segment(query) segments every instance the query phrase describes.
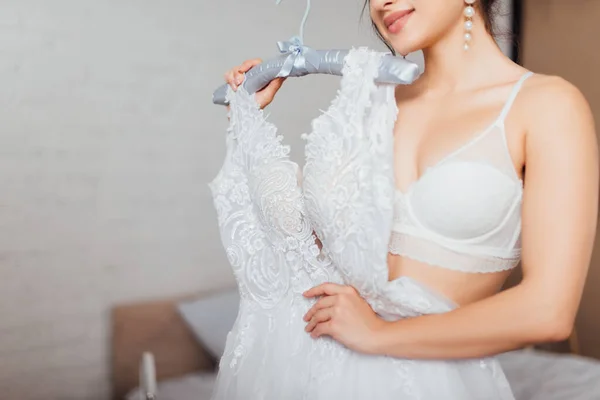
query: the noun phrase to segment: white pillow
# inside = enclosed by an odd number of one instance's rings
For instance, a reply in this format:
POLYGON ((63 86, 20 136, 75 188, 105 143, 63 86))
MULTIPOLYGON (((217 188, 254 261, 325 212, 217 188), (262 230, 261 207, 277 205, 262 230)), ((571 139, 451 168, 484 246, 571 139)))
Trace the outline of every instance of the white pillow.
POLYGON ((195 300, 182 302, 177 305, 178 309, 183 318, 193 331, 196 337, 203 347, 214 357, 218 360, 224 352, 227 335, 232 328, 237 317, 239 305, 239 294, 236 288, 229 290, 195 300))
POLYGON ((594 359, 568 354, 556 354, 538 350, 519 350, 499 355, 498 358, 512 389, 516 399, 539 400, 588 400, 597 399, 600 392, 600 362, 594 359))

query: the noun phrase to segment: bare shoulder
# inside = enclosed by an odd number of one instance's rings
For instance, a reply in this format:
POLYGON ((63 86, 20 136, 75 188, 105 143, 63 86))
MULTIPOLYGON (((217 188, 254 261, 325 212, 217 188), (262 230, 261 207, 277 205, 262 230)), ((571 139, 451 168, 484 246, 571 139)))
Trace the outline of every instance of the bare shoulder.
POLYGON ((547 143, 553 142, 557 145, 564 145, 568 143, 578 142, 582 145, 588 146, 593 143, 595 148, 597 141, 593 114, 589 104, 582 92, 574 85, 561 77, 548 75, 536 74, 531 77, 523 88, 522 93, 522 108, 525 112, 524 117, 527 127, 527 142, 547 143))
POLYGON ((523 95, 523 104, 527 111, 529 117, 528 120, 534 128, 538 124, 547 125, 552 124, 561 126, 565 123, 573 124, 580 127, 587 126, 586 131, 594 130, 594 124, 593 115, 589 103, 581 91, 573 84, 561 77, 549 75, 535 74, 530 78, 528 83, 524 86, 523 95))
POLYGON ((567 102, 581 102, 587 105, 587 101, 579 89, 573 84, 560 76, 539 74, 534 74, 528 81, 526 85, 528 97, 535 97, 539 100, 543 100, 547 101, 552 98, 559 100, 564 100, 567 102))

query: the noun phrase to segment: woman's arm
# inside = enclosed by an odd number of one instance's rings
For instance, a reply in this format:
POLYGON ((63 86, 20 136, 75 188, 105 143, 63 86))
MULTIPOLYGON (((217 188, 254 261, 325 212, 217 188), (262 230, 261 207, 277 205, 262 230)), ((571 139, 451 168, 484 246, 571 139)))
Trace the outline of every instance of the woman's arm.
POLYGON ((523 279, 519 285, 489 298, 458 309, 447 314, 426 316, 384 325, 378 335, 376 352, 400 357, 417 358, 456 358, 485 356, 521 347, 528 344, 564 340, 570 335, 578 308, 591 256, 596 231, 598 200, 598 159, 597 142, 592 115, 587 103, 580 92, 565 82, 556 78, 543 78, 552 81, 529 96, 528 117, 531 122, 526 135, 526 175, 522 214, 522 257, 523 279))
MULTIPOLYGON (((528 124, 526 138, 526 178, 522 212, 522 256, 523 280, 519 285, 486 299, 443 314, 428 315, 392 322, 377 320, 354 300, 344 299, 343 304, 353 305, 352 311, 335 311, 329 313, 342 317, 310 325, 313 336, 329 335, 360 351, 403 358, 434 359, 483 357, 518 348, 528 344, 566 339, 571 332, 583 289, 595 237, 598 202, 598 151, 593 119, 588 104, 578 90, 558 78, 543 78, 545 82, 539 89, 532 87, 526 99, 528 124)), ((344 292, 344 296, 353 299, 351 292, 344 292)), ((313 296, 318 290, 307 294, 313 296)))

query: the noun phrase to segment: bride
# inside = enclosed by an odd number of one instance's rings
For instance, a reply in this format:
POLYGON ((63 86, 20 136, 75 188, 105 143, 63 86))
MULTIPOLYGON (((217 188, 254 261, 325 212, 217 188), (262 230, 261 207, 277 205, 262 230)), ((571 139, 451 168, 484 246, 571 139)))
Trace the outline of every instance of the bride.
MULTIPOLYGON (((404 55, 422 49, 427 70, 414 84, 395 88, 397 115, 393 129, 393 171, 395 182, 394 216, 387 260, 387 289, 412 300, 417 312, 404 318, 389 315, 357 287, 332 281, 317 285, 302 294, 313 301, 300 316, 293 312, 285 318, 302 321, 307 338, 324 345, 310 350, 321 355, 305 363, 312 375, 286 391, 284 382, 293 382, 285 375, 297 354, 291 355, 295 338, 290 337, 290 354, 281 354, 280 365, 268 365, 266 358, 231 372, 234 356, 222 361, 216 399, 399 399, 513 399, 512 394, 493 355, 531 344, 564 340, 571 334, 588 268, 596 229, 598 197, 598 153, 593 119, 587 102, 574 86, 559 77, 531 73, 507 58, 498 48, 491 32, 495 0, 372 0, 366 2, 376 33, 395 54, 404 55), (510 272, 520 261, 524 275, 520 285, 500 291, 510 272), (279 379, 279 393, 271 390, 279 379)), ((233 92, 242 84, 244 73, 261 60, 249 60, 225 73, 233 92)), ((254 96, 261 109, 269 105, 285 79, 279 77, 254 96)), ((264 326, 265 349, 282 341, 268 336, 274 328, 264 326)), ((234 330, 242 342, 250 337, 248 322, 234 330)), ((228 343, 231 355, 241 350, 228 343)))

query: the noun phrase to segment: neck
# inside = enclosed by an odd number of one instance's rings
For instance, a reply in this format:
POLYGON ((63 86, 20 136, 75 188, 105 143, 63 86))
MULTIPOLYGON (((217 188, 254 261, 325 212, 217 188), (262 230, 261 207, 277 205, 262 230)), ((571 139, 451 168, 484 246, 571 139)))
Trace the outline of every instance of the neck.
POLYGON ((425 71, 420 80, 430 94, 468 90, 487 78, 489 79, 489 73, 499 61, 506 58, 496 43, 492 35, 488 33, 484 26, 483 20, 479 19, 473 22, 475 23, 471 32, 472 37, 468 51, 464 49, 465 40, 464 38, 465 30, 462 22, 432 45, 423 50, 425 65, 425 71))

